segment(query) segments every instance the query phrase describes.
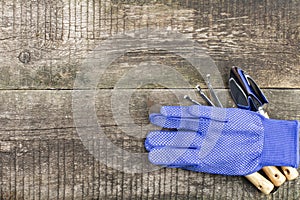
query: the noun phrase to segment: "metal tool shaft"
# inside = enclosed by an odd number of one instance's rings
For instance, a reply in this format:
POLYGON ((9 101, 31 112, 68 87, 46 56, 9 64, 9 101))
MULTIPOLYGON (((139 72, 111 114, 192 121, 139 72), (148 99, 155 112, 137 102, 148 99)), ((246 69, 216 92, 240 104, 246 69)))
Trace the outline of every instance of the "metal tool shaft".
POLYGON ((209 105, 215 107, 215 105, 205 94, 201 89, 202 88, 198 85, 197 84, 196 88, 198 91, 200 95, 208 104, 209 105))
POLYGON ((219 99, 214 91, 214 90, 210 82, 210 74, 207 74, 206 79, 207 77, 207 85, 210 92, 211 96, 214 100, 216 102, 217 106, 223 108, 223 106, 219 99))
POLYGON ((187 95, 185 95, 184 98, 197 105, 201 105, 201 104, 187 95))

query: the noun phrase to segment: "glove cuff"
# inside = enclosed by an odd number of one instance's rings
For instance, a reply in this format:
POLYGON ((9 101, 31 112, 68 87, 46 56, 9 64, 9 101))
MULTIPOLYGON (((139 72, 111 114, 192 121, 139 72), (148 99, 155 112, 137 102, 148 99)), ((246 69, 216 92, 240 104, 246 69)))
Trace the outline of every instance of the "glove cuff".
POLYGON ((298 121, 291 121, 281 120, 267 119, 263 120, 264 126, 264 144, 261 163, 264 166, 290 166, 298 169, 299 161, 299 136, 298 132, 299 130, 299 126, 298 121))

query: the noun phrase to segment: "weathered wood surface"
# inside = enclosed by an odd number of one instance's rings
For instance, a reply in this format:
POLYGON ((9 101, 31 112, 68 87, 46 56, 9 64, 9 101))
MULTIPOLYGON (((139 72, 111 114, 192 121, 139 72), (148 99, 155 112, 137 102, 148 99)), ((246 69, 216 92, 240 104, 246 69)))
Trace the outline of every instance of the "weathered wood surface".
MULTIPOLYGON (((77 1, 73 0, 39 1, 12 1, 1 2, 1 16, 0 49, 1 67, 0 86, 4 89, 47 89, 52 88, 71 89, 76 71, 87 54, 103 40, 115 34, 147 28, 166 28, 179 31, 198 42, 201 46, 206 47, 219 68, 224 74, 228 73, 228 67, 235 65, 241 65, 260 82, 262 87, 299 88, 299 1, 239 1, 223 1, 219 0, 205 1, 148 1, 142 7, 136 3, 129 4, 106 1, 77 1)), ((141 62, 141 56, 148 59, 149 55, 136 54, 117 61, 132 64, 141 62)), ((104 88, 112 88, 116 79, 112 78, 100 86, 104 88)), ((114 77, 122 72, 119 68, 112 65, 110 74, 114 77)), ((150 53, 151 59, 164 59, 164 55, 150 53)), ((198 80, 190 72, 191 80, 198 80)), ((170 63, 173 59, 160 62, 170 63)))
MULTIPOLYGON (((122 1, 79 1, 75 0, 37 1, 12 1, 1 1, 0 10, 0 111, 0 199, 233 199, 300 199, 300 180, 288 182, 279 188, 278 192, 269 196, 263 195, 242 177, 230 177, 190 172, 177 169, 162 169, 152 172, 140 174, 130 174, 115 170, 98 161, 89 153, 77 134, 72 107, 72 91, 76 74, 87 55, 105 39, 116 34, 146 28, 166 28, 179 31, 205 48, 216 64, 223 77, 225 89, 217 90, 228 108, 234 104, 227 96, 226 83, 230 67, 234 65, 243 67, 264 88, 270 103, 267 109, 270 117, 285 119, 300 119, 300 106, 299 102, 300 88, 299 78, 300 74, 300 35, 300 1, 268 1, 249 1, 215 0, 207 1, 185 0, 132 2, 122 1)), ((116 125, 111 108, 111 97, 115 85, 126 72, 142 63, 150 60, 167 66, 171 66, 189 80, 190 85, 204 84, 203 80, 188 62, 178 56, 168 52, 152 50, 129 52, 110 65, 98 85, 96 108, 97 116, 107 135, 113 143, 129 151, 140 153, 145 152, 142 138, 133 137, 132 134, 145 135, 147 130, 141 129, 140 133, 124 133, 122 126, 129 127, 133 124, 116 125)), ((126 91, 134 90, 129 107, 134 124, 147 125, 148 100, 163 104, 190 103, 177 98, 168 90, 155 85, 149 85, 144 89, 130 88, 126 91)), ((173 90, 181 94, 185 92, 197 98, 191 88, 178 88, 173 90)))
MULTIPOLYGON (((110 168, 94 159, 85 149, 78 135, 72 118, 71 91, 20 91, 1 91, 1 109, 4 113, 0 116, 2 126, 0 131, 1 141, 1 189, 4 196, 32 198, 91 198, 111 199, 120 198, 139 198, 172 199, 176 197, 180 199, 194 198, 219 199, 226 199, 257 198, 268 199, 268 197, 261 194, 242 177, 229 177, 190 172, 172 169, 162 169, 158 171, 141 174, 127 174, 110 168)), ((100 90, 97 105, 97 112, 100 119, 106 118, 100 122, 105 127, 105 132, 114 143, 136 152, 144 152, 142 139, 131 137, 119 130, 123 127, 118 127, 114 121, 109 103, 111 90, 100 90)), ((300 90, 267 90, 266 94, 271 100, 267 110, 271 117, 300 120, 300 109, 297 103, 300 90), (286 96, 290 97, 286 102, 286 96)), ((286 183, 276 194, 272 195, 275 199, 299 199, 299 180, 286 183)), ((140 114, 135 114, 136 123, 147 123, 147 106, 142 102, 147 101, 147 91, 142 90, 136 93, 136 97, 140 96, 143 101, 132 102, 135 106, 134 112, 140 114)), ((152 90, 154 97, 162 99, 166 97, 163 90, 152 90)), ((226 91, 219 91, 220 94, 228 92, 226 91)), ((147 133, 142 131, 143 136, 147 133)))

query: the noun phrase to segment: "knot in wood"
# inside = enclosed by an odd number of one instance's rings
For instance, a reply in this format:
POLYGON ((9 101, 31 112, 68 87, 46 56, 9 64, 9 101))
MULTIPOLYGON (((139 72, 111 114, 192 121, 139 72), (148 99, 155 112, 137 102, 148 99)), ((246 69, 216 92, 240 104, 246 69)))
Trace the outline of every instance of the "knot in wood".
POLYGON ((31 58, 30 52, 27 50, 25 50, 21 52, 18 57, 20 62, 21 62, 25 64, 29 63, 31 58))

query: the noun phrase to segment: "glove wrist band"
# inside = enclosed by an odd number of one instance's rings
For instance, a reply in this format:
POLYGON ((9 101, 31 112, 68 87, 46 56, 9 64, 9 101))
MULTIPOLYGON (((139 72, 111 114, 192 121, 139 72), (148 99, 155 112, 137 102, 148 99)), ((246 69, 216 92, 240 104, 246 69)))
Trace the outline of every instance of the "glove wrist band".
POLYGON ((264 128, 264 145, 261 160, 261 164, 264 166, 290 166, 298 169, 299 157, 299 139, 298 132, 299 126, 297 121, 290 121, 280 120, 269 119, 263 120, 264 128))

